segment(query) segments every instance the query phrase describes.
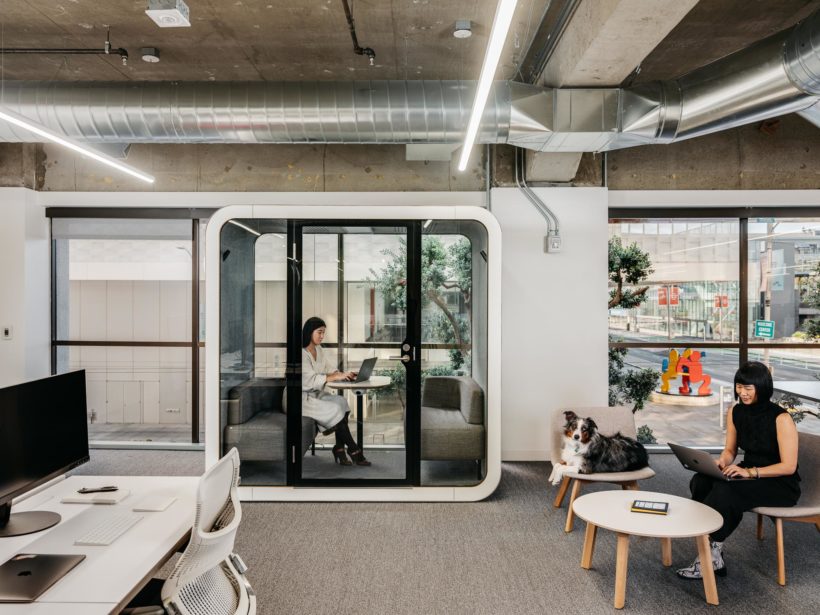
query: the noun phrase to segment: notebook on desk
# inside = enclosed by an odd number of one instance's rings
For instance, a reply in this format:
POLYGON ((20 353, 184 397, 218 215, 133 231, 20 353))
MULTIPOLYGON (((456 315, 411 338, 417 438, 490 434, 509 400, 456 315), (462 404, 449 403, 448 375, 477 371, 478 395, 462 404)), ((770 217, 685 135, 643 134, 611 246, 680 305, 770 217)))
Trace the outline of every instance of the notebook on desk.
POLYGON ((84 559, 86 555, 48 554, 30 554, 22 553, 14 556, 0 566, 0 603, 27 603, 35 600, 50 587, 59 580, 84 559))
POLYGON ((120 502, 130 495, 129 489, 118 489, 117 491, 103 492, 96 492, 83 494, 75 492, 61 498, 61 503, 94 504, 115 504, 120 502))

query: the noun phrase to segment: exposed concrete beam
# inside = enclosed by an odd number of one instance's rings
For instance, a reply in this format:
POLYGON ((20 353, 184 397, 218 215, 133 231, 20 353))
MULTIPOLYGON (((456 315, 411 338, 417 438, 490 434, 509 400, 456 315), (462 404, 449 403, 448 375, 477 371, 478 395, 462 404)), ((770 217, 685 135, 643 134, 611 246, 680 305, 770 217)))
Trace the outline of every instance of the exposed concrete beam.
POLYGON ((695 0, 583 0, 572 18, 545 68, 542 78, 545 84, 556 87, 587 86, 618 86, 699 1, 695 0))
MULTIPOLYGON (((557 87, 596 86, 619 86, 641 62, 697 3, 695 0, 582 0, 556 46, 542 74, 544 84, 557 87)), ((533 181, 569 182, 575 177, 581 156, 574 154, 540 153, 527 152, 528 177, 533 181)))

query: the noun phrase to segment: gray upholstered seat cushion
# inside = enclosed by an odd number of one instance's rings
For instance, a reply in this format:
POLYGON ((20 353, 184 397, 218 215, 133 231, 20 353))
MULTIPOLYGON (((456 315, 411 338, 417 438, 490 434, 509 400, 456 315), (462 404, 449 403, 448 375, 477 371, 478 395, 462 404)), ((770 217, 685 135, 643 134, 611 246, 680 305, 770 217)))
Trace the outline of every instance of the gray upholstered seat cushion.
POLYGON ((456 409, 449 409, 422 407, 421 416, 421 458, 428 460, 456 460, 460 459, 471 460, 484 459, 485 455, 484 431, 484 425, 476 425, 466 422, 461 412, 456 409))
POLYGON ((766 516, 786 518, 809 517, 820 515, 820 507, 804 506, 796 506, 792 507, 758 507, 753 509, 753 512, 766 516))

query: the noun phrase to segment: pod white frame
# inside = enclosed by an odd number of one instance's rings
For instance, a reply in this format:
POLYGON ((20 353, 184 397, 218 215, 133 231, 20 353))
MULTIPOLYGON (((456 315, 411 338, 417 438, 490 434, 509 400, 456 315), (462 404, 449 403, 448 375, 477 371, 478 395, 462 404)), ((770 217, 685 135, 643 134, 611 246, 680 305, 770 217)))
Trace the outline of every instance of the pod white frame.
MULTIPOLYGON (((210 218, 206 233, 206 339, 219 341, 220 337, 220 230, 228 220, 239 218, 320 220, 324 219, 367 220, 453 220, 476 221, 485 227, 488 237, 487 389, 486 462, 486 476, 479 484, 472 486, 345 487, 312 487, 278 486, 240 487, 240 498, 246 501, 478 501, 491 495, 499 484, 501 471, 501 229, 496 219, 486 209, 469 206, 316 206, 237 205, 221 208, 210 218)), ((205 460, 207 469, 218 461, 220 437, 219 416, 219 343, 206 344, 205 409, 205 460)))

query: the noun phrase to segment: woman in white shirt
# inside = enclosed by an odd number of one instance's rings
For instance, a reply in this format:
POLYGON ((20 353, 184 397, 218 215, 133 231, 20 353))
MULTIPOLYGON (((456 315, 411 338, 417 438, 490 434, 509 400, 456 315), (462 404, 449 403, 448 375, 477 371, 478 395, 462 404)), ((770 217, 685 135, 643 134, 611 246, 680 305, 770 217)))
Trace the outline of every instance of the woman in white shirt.
POLYGON ((357 375, 353 372, 342 372, 337 370, 333 353, 324 349, 321 345, 326 332, 326 323, 318 317, 311 317, 305 323, 302 333, 302 414, 315 420, 324 430, 324 436, 334 432, 336 441, 333 451, 334 460, 342 465, 352 465, 355 461, 356 465, 367 466, 372 465, 364 456, 352 436, 348 424, 349 407, 344 397, 327 391, 325 387, 327 382, 351 380, 357 375), (352 461, 348 459, 345 453, 345 446, 352 461))

